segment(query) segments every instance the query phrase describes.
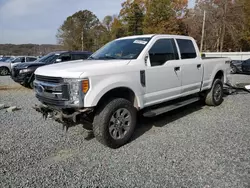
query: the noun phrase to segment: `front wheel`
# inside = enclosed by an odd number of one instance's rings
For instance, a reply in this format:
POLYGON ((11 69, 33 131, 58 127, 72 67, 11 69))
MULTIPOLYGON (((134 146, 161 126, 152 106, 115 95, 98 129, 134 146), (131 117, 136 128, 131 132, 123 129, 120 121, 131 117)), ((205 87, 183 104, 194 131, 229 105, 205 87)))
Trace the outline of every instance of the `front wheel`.
POLYGON ((0 76, 5 76, 9 74, 9 69, 5 67, 0 67, 0 76))
POLYGON ((98 108, 93 122, 93 129, 94 135, 99 142, 111 148, 117 148, 126 144, 132 136, 136 125, 137 112, 134 106, 128 100, 120 98, 115 98, 117 99, 110 100, 107 104, 102 106, 98 108))
POLYGON ((220 79, 216 79, 213 83, 212 87, 209 92, 208 91, 205 97, 205 103, 209 106, 219 106, 223 101, 223 84, 221 80, 220 79))

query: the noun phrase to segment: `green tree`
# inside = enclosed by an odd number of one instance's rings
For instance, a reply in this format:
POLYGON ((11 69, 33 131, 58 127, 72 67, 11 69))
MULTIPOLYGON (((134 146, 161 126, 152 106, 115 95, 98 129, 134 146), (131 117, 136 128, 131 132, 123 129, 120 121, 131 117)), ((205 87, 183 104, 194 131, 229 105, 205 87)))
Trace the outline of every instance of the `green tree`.
POLYGON ((126 26, 128 36, 129 35, 138 35, 143 34, 143 28, 144 12, 142 4, 142 2, 138 0, 128 0, 123 3, 122 4, 122 8, 120 12, 119 16, 124 25, 126 26))
POLYGON ((146 13, 144 21, 144 33, 152 33, 171 34, 175 34, 179 33, 179 26, 176 13, 173 7, 173 1, 169 0, 148 0, 146 4, 146 13))
POLYGON ((110 30, 111 32, 111 26, 113 21, 113 17, 109 15, 108 15, 106 16, 105 16, 103 20, 103 24, 109 32, 110 30))
POLYGON ((242 36, 241 41, 241 50, 249 51, 250 49, 250 1, 248 0, 240 0, 241 5, 243 10, 244 24, 243 29, 241 33, 242 36))
POLYGON ((116 17, 115 17, 111 26, 111 38, 114 39, 122 37, 127 35, 126 32, 126 30, 124 26, 120 20, 116 17))
POLYGON ((106 31, 103 31, 102 29, 102 33, 101 40, 105 43, 109 42, 112 38, 111 29, 113 21, 113 17, 109 15, 107 16, 105 16, 102 22, 102 26, 104 27, 106 31))
POLYGON ((189 34, 194 37, 199 44, 201 41, 201 34, 203 22, 204 11, 206 11, 205 30, 203 49, 211 51, 239 51, 241 47, 241 35, 245 24, 243 17, 244 14, 243 7, 239 0, 197 0, 195 8, 192 10, 190 10, 185 20, 188 28, 189 34))
MULTIPOLYGON (((100 29, 101 25, 101 24, 98 18, 91 12, 87 10, 83 10, 83 11, 76 12, 76 13, 66 19, 63 24, 58 30, 57 37, 59 44, 62 44, 66 49, 71 50, 81 50, 83 46, 83 50, 88 50, 93 51, 97 48, 103 44, 96 43, 98 38, 94 38, 98 36, 100 36, 100 31, 97 29, 100 29), (83 42, 82 44, 82 40, 83 38, 83 42)), ((102 28, 101 32, 104 29, 102 28)))

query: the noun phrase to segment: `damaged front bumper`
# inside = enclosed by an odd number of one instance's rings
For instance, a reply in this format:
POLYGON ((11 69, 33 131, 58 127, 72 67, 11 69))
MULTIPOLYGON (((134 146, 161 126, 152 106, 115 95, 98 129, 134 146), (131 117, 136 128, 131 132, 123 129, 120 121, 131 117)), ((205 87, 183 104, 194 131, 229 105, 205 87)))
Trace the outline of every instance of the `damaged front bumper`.
POLYGON ((79 124, 89 125, 88 126, 88 128, 91 123, 91 119, 89 118, 89 114, 94 111, 93 110, 92 108, 87 108, 75 110, 71 109, 65 110, 56 110, 46 105, 42 104, 38 105, 36 105, 33 107, 36 111, 41 113, 45 119, 49 118, 54 120, 58 122, 63 124, 66 128, 67 129, 72 126, 79 124))

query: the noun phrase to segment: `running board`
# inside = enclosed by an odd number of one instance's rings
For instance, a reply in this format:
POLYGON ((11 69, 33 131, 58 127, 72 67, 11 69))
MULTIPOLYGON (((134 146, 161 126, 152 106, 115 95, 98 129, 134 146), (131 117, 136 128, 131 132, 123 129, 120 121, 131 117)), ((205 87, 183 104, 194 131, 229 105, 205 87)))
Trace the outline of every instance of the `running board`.
POLYGON ((176 109, 190 104, 196 102, 200 100, 200 98, 198 97, 194 97, 196 98, 193 98, 179 102, 174 103, 172 104, 157 108, 153 109, 149 109, 144 112, 143 115, 145 117, 152 117, 157 116, 164 113, 171 111, 176 109))

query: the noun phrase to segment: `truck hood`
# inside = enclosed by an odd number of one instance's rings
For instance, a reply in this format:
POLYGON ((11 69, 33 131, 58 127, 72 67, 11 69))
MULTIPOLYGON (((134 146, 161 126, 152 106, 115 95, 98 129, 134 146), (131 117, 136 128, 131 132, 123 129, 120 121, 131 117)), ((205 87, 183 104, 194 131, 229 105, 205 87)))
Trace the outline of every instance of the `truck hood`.
POLYGON ((43 62, 29 62, 25 63, 21 63, 15 66, 16 68, 23 69, 32 67, 36 67, 45 65, 45 63, 43 62))
POLYGON ((47 76, 55 77, 74 78, 80 78, 83 73, 88 72, 95 72, 96 74, 100 74, 104 72, 106 71, 104 70, 116 69, 116 70, 123 66, 127 65, 130 61, 131 60, 78 60, 76 61, 71 61, 63 63, 54 64, 41 67, 38 68, 35 72, 36 75, 40 75, 47 76))

